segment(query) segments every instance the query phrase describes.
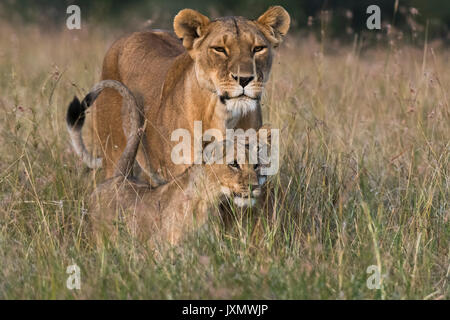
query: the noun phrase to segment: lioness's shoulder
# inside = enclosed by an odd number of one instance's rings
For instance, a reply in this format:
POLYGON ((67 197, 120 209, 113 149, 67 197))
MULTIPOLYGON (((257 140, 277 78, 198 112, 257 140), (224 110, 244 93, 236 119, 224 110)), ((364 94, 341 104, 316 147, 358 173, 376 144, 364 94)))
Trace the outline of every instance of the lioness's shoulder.
POLYGON ((149 66, 153 63, 153 68, 157 69, 162 67, 160 59, 168 59, 169 61, 182 54, 185 50, 180 40, 171 32, 159 30, 152 30, 150 31, 142 31, 133 33, 122 37, 113 43, 106 53, 103 63, 102 79, 114 79, 121 80, 123 75, 122 72, 134 69, 130 66, 135 66, 138 64, 141 66, 145 65, 149 66), (121 65, 124 69, 119 67, 121 65), (156 68, 154 65, 156 62, 156 68))

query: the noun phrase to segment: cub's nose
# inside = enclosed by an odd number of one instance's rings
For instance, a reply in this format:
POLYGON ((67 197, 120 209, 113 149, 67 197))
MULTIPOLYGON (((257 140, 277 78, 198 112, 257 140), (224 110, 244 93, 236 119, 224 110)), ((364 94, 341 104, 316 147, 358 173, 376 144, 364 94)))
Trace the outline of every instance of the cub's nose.
POLYGON ((257 189, 252 190, 252 196, 255 197, 259 197, 261 194, 261 189, 259 188, 255 188, 257 189))
POLYGON ((247 77, 239 77, 234 75, 232 76, 234 80, 239 81, 239 83, 243 88, 249 84, 254 78, 253 76, 247 77))

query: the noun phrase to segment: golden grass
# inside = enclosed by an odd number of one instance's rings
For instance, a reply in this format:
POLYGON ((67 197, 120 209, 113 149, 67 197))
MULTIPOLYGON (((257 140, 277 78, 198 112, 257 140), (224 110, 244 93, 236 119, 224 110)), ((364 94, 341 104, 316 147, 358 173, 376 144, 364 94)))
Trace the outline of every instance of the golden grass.
POLYGON ((86 237, 86 200, 92 191, 96 173, 88 171, 70 148, 64 120, 66 108, 74 93, 81 97, 99 78, 103 55, 119 33, 86 26, 82 31, 45 33, 34 27, 13 27, 4 23, 0 31, 0 298, 248 298, 405 299, 449 299, 450 228, 449 189, 450 112, 448 97, 450 61, 448 49, 431 44, 425 50, 394 43, 388 48, 367 48, 357 41, 351 46, 335 46, 298 35, 291 36, 280 49, 263 102, 264 120, 283 130, 281 136, 281 170, 271 181, 275 198, 274 210, 258 215, 237 216, 230 230, 213 219, 206 229, 191 237, 178 249, 159 258, 124 231, 118 240, 96 248, 86 237), (65 269, 74 262, 81 268, 81 290, 67 290, 65 269), (380 289, 371 290, 366 285, 369 265, 379 266, 383 275, 380 289))

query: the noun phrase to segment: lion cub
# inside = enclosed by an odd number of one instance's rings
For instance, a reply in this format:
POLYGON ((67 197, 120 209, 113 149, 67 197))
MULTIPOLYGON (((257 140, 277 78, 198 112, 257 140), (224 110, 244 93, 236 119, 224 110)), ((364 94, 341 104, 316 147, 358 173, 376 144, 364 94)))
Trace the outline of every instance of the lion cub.
MULTIPOLYGON (((91 197, 90 209, 94 232, 105 231, 110 234, 118 229, 114 226, 120 223, 130 228, 131 232, 143 240, 150 240, 160 242, 167 242, 173 245, 179 243, 183 236, 206 223, 210 212, 218 212, 217 206, 228 199, 232 201, 239 207, 247 207, 255 205, 261 192, 258 182, 257 166, 252 164, 238 164, 236 160, 232 163, 219 164, 220 156, 216 157, 214 164, 200 164, 189 167, 185 172, 166 184, 156 187, 141 183, 131 174, 139 144, 145 129, 136 101, 132 99, 134 103, 129 103, 131 117, 140 124, 132 123, 130 132, 125 149, 120 158, 113 177, 98 186, 91 197)), ((214 154, 226 154, 224 150, 226 145, 225 141, 214 142, 214 154)), ((126 89, 128 97, 133 95, 126 89)))

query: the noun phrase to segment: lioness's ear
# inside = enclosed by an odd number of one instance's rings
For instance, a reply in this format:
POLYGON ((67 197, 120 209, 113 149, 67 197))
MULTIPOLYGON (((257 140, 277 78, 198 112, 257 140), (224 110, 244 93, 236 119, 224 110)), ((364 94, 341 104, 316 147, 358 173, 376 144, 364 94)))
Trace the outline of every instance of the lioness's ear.
POLYGON ((209 18, 194 10, 190 9, 183 9, 175 16, 174 21, 174 30, 177 36, 183 40, 183 46, 188 50, 192 49, 194 40, 202 36, 203 29, 207 26, 210 22, 209 18))
POLYGON ((274 6, 269 8, 266 12, 257 19, 257 22, 263 27, 263 31, 267 37, 273 44, 276 47, 281 41, 283 36, 288 32, 290 25, 290 16, 284 8, 280 6, 274 6))

